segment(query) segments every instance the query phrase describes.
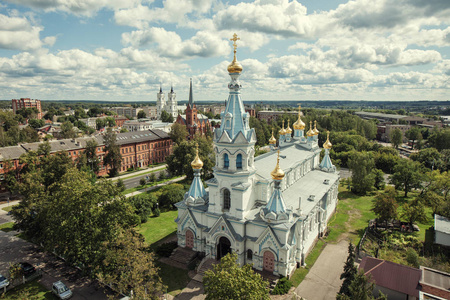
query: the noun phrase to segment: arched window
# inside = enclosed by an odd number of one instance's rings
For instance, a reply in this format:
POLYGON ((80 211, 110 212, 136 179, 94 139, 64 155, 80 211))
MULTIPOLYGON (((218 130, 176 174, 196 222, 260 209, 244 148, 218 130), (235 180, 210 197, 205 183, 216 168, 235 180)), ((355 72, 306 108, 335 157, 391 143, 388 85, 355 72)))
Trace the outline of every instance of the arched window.
POLYGON ((248 260, 252 260, 253 253, 251 249, 248 249, 247 252, 247 258, 248 260))
POLYGON ((236 169, 242 169, 242 154, 238 154, 236 158, 236 169))
POLYGON ((227 153, 225 153, 224 156, 224 168, 227 169, 229 168, 229 158, 227 153))
POLYGON ((228 189, 224 189, 223 192, 223 209, 225 210, 229 210, 231 205, 230 192, 228 189))

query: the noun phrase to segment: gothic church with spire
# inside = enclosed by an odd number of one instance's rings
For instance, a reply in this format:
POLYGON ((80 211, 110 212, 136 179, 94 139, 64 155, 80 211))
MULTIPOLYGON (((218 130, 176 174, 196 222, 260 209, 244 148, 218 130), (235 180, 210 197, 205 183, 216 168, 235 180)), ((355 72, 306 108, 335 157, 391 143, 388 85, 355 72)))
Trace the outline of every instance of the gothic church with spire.
POLYGON ((237 253, 240 265, 251 263, 255 269, 269 272, 275 275, 290 276, 296 268, 304 263, 305 257, 312 248, 317 238, 325 233, 328 220, 336 208, 339 180, 339 176, 329 157, 329 150, 332 146, 329 140, 324 144, 325 155, 321 162, 317 127, 311 124, 305 136, 305 125, 301 119, 300 109, 292 130, 289 123, 281 129, 278 144, 274 137, 270 138, 271 151, 255 158, 256 133, 249 125, 250 117, 245 111, 241 96, 241 87, 239 77, 243 69, 236 58, 236 42, 239 38, 233 36, 234 58, 228 69, 231 79, 228 85, 229 93, 225 111, 221 113, 221 126, 214 131, 214 149, 216 161, 213 171, 214 177, 208 181, 206 190, 199 176, 203 165, 198 155, 191 164, 194 171, 194 180, 183 201, 176 204, 178 209, 177 226, 178 246, 202 252, 209 258, 219 259, 231 252, 237 253))

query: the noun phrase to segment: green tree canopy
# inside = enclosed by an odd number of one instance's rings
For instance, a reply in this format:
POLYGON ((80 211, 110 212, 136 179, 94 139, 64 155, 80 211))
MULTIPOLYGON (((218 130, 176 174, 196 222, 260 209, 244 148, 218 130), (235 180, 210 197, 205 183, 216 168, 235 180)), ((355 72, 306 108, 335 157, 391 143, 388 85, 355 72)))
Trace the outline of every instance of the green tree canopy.
POLYGON ((212 270, 206 271, 203 281, 204 287, 205 287, 206 299, 225 300, 238 300, 269 299, 268 282, 264 281, 261 276, 253 271, 251 265, 245 265, 241 268, 236 262, 238 256, 234 253, 232 254, 228 254, 220 260, 220 264, 214 265, 212 270))
POLYGON ((122 157, 120 153, 120 148, 118 144, 117 145, 116 135, 111 128, 108 128, 104 137, 105 150, 107 153, 104 158, 104 164, 109 166, 108 174, 109 172, 110 177, 114 177, 118 174, 121 167, 122 157))
POLYGON ((140 110, 137 115, 137 119, 145 118, 147 117, 146 113, 142 110, 140 110))
POLYGON ((341 281, 343 278, 343 282, 340 288, 339 293, 339 294, 343 295, 347 295, 350 296, 350 289, 349 291, 350 286, 353 281, 355 276, 357 273, 357 268, 355 265, 355 249, 352 243, 350 241, 348 248, 348 256, 344 266, 344 270, 340 277, 341 281))
POLYGON ((390 182, 395 185, 395 188, 405 191, 405 197, 407 197, 408 192, 415 188, 420 188, 422 185, 422 181, 424 178, 423 173, 424 175, 423 167, 420 163, 407 159, 400 159, 397 164, 394 168, 394 173, 390 177, 390 182))
POLYGON ((189 134, 186 128, 187 127, 183 125, 178 123, 174 123, 171 127, 171 131, 169 132, 169 136, 176 145, 180 145, 182 143, 180 142, 186 141, 189 134))
POLYGON ((390 132, 390 139, 392 144, 394 148, 398 149, 399 145, 401 145, 403 141, 403 135, 400 129, 396 128, 390 132))
POLYGON ((76 137, 76 133, 73 125, 70 121, 66 121, 61 124, 61 134, 63 138, 74 138, 76 137))
POLYGON ((348 164, 352 172, 352 191, 358 194, 364 194, 369 191, 371 191, 374 186, 375 182, 375 177, 372 171, 375 165, 373 157, 371 153, 365 151, 361 152, 353 151, 350 156, 348 164))
POLYGON ((173 123, 174 121, 174 119, 172 115, 167 112, 168 111, 163 110, 161 113, 161 120, 162 122, 166 122, 173 123))
POLYGON ((373 201, 373 206, 371 210, 375 213, 377 217, 380 222, 385 222, 397 219, 397 211, 398 205, 395 198, 395 191, 392 187, 388 187, 384 192, 379 192, 373 201))

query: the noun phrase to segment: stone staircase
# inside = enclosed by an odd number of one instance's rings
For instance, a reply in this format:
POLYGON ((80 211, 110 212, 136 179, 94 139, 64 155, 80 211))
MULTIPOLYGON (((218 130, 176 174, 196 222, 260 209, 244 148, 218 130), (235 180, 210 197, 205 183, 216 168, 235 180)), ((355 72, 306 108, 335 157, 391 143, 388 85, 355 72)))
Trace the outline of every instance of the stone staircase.
POLYGON ((206 271, 212 269, 214 265, 219 263, 220 262, 214 259, 205 257, 199 265, 197 270, 197 274, 194 276, 193 280, 194 280, 201 283, 203 279, 203 277, 206 271))
POLYGON ((198 253, 188 248, 177 247, 172 253, 170 257, 166 258, 160 258, 160 262, 161 261, 172 266, 187 270, 188 269, 188 265, 191 261, 195 259, 198 254, 198 253))

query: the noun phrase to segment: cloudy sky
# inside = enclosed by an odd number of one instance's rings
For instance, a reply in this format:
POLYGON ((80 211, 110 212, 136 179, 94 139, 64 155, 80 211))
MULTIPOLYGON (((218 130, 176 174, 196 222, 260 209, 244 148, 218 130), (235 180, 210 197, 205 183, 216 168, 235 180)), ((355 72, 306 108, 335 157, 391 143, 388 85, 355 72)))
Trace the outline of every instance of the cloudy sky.
POLYGON ((258 0, 254 1, 182 0, 1 0, 0 5, 0 99, 23 97, 52 100, 65 99, 154 101, 161 82, 164 91, 168 91, 172 82, 179 100, 187 100, 189 79, 193 77, 195 100, 223 100, 227 98, 228 77, 226 67, 232 59, 232 44, 229 40, 235 31, 241 39, 238 43, 238 58, 244 69, 241 78, 243 100, 450 100, 450 0, 258 0))

